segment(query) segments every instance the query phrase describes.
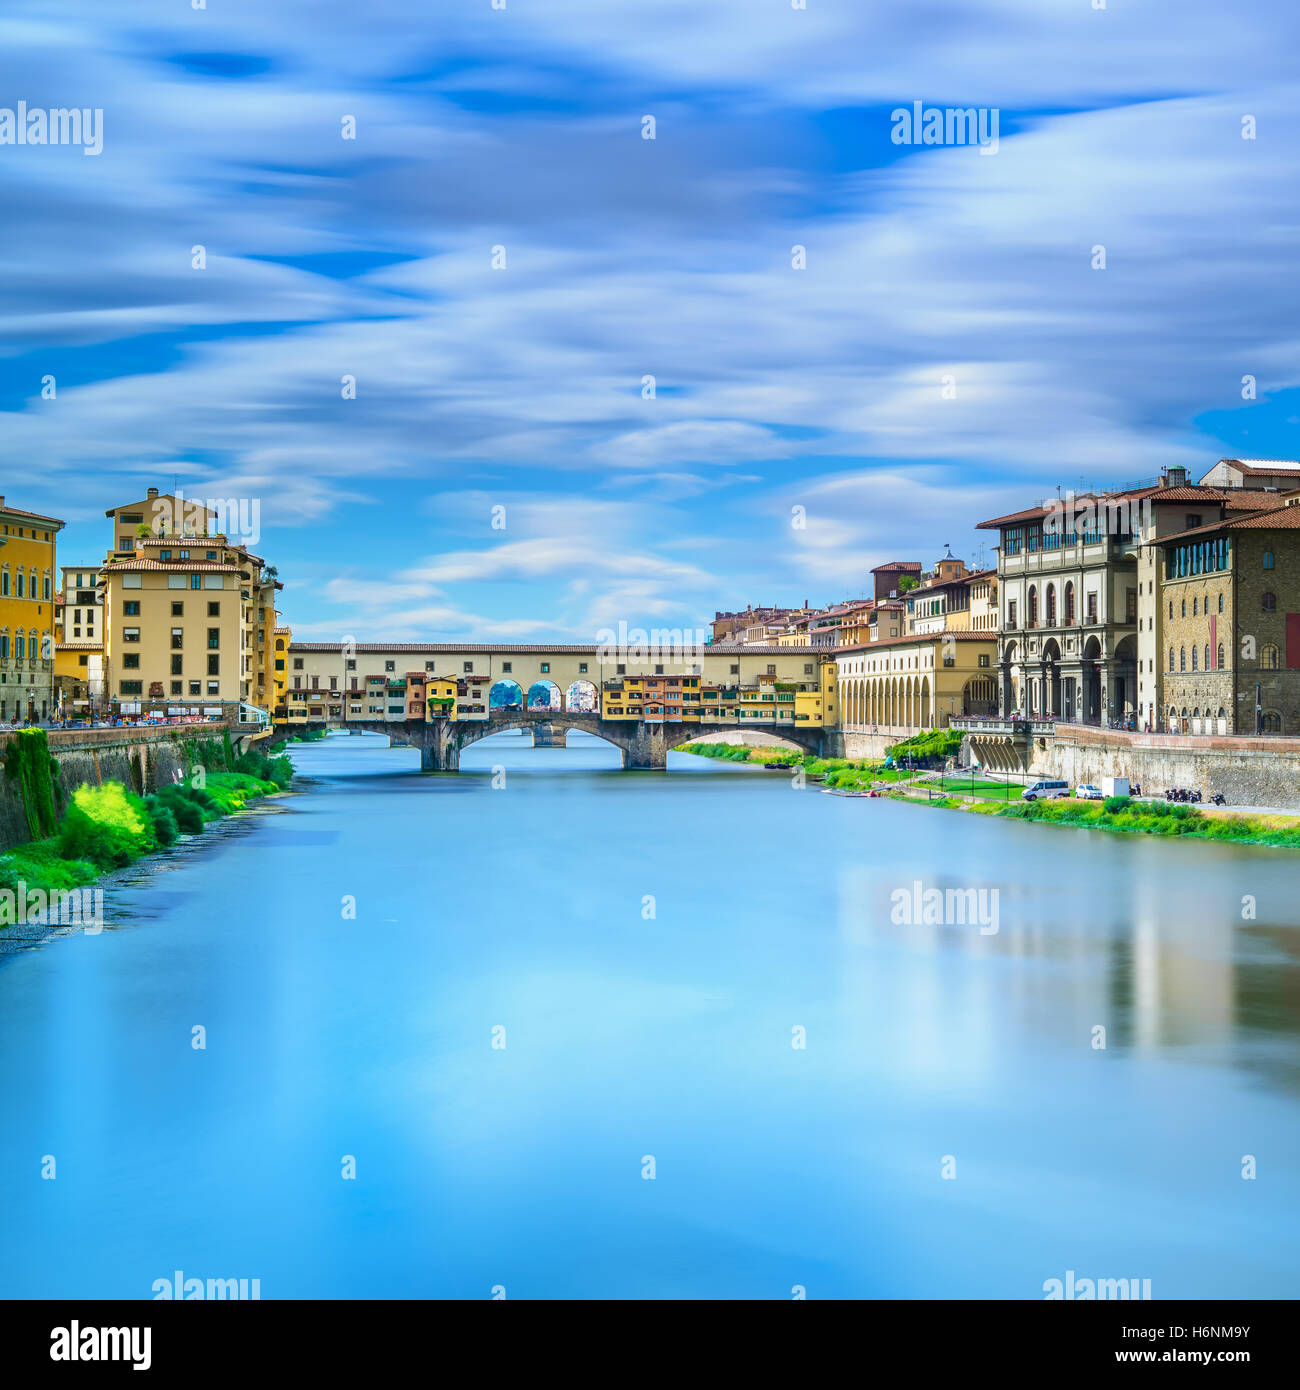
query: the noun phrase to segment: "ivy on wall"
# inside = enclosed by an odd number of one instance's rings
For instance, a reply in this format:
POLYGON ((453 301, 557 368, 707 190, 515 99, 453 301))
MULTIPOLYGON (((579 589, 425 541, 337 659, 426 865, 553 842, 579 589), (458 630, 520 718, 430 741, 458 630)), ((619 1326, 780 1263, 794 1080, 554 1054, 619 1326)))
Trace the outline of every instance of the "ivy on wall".
POLYGON ((57 827, 56 796, 60 792, 56 780, 59 766, 50 753, 46 732, 41 729, 27 729, 11 735, 4 757, 5 779, 18 783, 28 824, 29 838, 34 841, 53 835, 57 827))

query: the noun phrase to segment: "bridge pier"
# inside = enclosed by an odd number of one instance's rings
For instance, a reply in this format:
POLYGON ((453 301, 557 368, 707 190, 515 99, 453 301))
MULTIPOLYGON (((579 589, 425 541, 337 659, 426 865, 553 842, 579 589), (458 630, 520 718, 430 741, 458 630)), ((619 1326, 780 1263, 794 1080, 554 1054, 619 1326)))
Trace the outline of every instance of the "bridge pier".
POLYGON ((663 770, 666 766, 667 751, 675 740, 670 740, 664 726, 638 722, 635 726, 635 732, 624 748, 624 768, 631 770, 663 770))
POLYGON ((533 748, 567 748, 567 734, 565 730, 549 723, 543 723, 535 726, 533 730, 533 748))
POLYGON ((458 772, 461 747, 456 724, 446 721, 440 721, 423 724, 407 721, 408 744, 421 750, 421 772, 458 772))

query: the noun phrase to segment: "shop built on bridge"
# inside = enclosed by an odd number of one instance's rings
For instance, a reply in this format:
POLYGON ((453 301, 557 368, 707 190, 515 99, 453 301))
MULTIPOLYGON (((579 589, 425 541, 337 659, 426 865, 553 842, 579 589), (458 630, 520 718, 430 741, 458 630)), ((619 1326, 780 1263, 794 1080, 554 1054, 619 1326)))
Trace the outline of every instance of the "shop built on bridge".
POLYGON ((822 752, 822 728, 836 723, 835 667, 807 649, 750 647, 634 650, 582 645, 540 646, 328 644, 295 643, 289 648, 283 705, 276 708, 277 727, 313 726, 384 733, 395 743, 419 748, 425 770, 456 771, 461 750, 485 736, 510 729, 530 731, 536 744, 555 745, 571 728, 589 732, 620 748, 626 768, 664 767, 668 749, 683 741, 750 727, 775 735, 809 752, 822 752))

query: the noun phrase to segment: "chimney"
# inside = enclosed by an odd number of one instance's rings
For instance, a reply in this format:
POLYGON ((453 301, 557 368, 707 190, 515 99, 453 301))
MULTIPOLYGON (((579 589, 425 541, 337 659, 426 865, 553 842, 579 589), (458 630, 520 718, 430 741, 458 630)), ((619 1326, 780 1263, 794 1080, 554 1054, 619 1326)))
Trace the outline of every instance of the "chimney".
POLYGON ((1167 485, 1171 487, 1181 487, 1187 485, 1187 472, 1185 467, 1170 467, 1167 472, 1167 485))

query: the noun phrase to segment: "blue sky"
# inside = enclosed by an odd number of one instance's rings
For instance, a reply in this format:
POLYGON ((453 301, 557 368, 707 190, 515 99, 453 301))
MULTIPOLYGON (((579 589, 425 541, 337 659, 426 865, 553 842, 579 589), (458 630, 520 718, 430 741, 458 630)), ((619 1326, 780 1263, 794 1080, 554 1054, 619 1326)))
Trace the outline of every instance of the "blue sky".
POLYGON ((1198 474, 1223 455, 1299 456, 1296 244, 1300 213, 1300 105, 1292 72, 1300 12, 1284 0, 1237 8, 1216 1, 936 0, 893 7, 864 0, 584 0, 457 0, 426 7, 399 0, 208 0, 208 9, 133 0, 8 0, 0 19, 0 105, 102 107, 104 150, 0 146, 6 269, 0 331, 0 489, 12 504, 64 516, 63 562, 102 555, 106 508, 177 480, 190 496, 258 498, 263 552, 281 570, 285 616, 303 638, 592 639, 602 626, 696 626, 745 601, 823 604, 866 591, 873 564, 953 551, 977 559, 975 523, 1063 487, 1144 479, 1173 463, 1198 474), (892 145, 890 111, 918 102, 999 109, 999 150, 892 145))

